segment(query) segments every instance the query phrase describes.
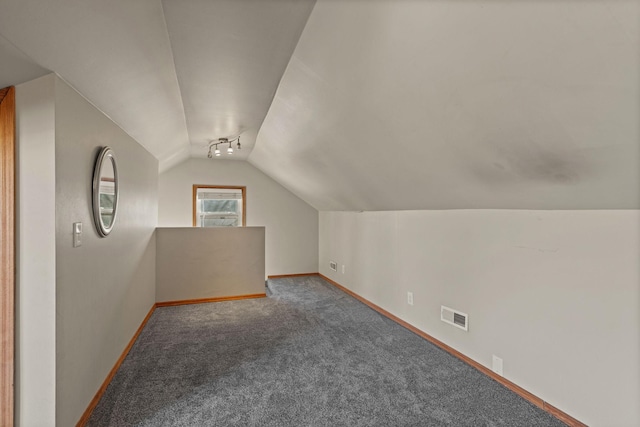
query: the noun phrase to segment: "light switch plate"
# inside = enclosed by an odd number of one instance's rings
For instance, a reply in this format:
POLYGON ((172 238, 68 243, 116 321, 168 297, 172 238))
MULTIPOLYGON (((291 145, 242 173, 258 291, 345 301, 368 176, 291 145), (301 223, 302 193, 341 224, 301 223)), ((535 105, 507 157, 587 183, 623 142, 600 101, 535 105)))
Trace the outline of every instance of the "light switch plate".
POLYGON ((82 234, 83 224, 80 222, 76 222, 78 223, 73 223, 73 247, 80 247, 82 244, 82 234))

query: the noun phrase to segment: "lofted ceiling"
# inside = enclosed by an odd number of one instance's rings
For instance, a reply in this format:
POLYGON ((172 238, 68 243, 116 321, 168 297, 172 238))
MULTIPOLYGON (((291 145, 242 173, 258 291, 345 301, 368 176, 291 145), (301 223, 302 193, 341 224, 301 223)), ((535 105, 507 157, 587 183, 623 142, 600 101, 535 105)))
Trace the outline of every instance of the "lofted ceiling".
POLYGON ((320 210, 388 210, 468 208, 589 209, 640 208, 640 42, 640 2, 636 0, 406 1, 318 1, 281 82, 249 161, 320 210))
POLYGON ((234 152, 233 159, 247 159, 282 75, 314 4, 314 0, 114 0, 106 2, 78 0, 0 0, 0 81, 5 85, 16 84, 50 71, 55 72, 119 125, 158 159, 162 171, 191 156, 206 156, 208 143, 215 139, 242 135, 242 150, 234 152))
POLYGON ((0 87, 24 82, 54 70, 158 158, 163 171, 191 156, 205 156, 209 140, 242 135, 243 149, 231 156, 253 164, 319 210, 380 210, 481 208, 556 209, 640 209, 640 0, 294 0, 116 0, 105 2, 78 0, 0 0, 0 87))
POLYGON ((0 88, 4 88, 10 86, 26 82, 48 73, 48 71, 39 66, 26 56, 6 39, 0 36, 0 88))

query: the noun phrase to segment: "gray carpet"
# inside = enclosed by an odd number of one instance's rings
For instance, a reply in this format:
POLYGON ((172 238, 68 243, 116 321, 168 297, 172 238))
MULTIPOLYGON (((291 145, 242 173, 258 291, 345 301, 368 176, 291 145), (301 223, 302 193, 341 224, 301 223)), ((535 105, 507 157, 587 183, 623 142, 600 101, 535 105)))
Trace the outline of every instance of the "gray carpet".
POLYGON ((488 426, 564 426, 560 422, 476 370, 374 311, 317 277, 270 280, 268 298, 159 308, 154 313, 92 414, 88 426, 488 426))

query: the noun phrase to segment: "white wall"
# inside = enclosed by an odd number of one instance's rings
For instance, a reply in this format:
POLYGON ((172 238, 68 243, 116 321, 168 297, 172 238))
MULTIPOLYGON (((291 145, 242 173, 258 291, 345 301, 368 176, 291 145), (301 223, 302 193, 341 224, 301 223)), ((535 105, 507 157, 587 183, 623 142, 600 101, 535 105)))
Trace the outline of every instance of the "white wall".
POLYGON ((57 425, 75 425, 155 301, 155 227, 157 223, 157 161, 130 137, 59 78, 52 74, 16 87, 16 116, 18 163, 17 175, 18 211, 16 424, 23 427, 43 427, 57 425), (92 224, 91 197, 92 174, 98 148, 109 144, 116 153, 122 182, 120 211, 114 230, 106 239, 99 238, 92 224), (83 246, 72 249, 72 222, 84 222, 83 246))
POLYGON ((401 211, 356 213, 342 212, 320 212, 320 272, 369 300, 490 368, 493 353, 504 359, 504 376, 553 405, 591 426, 640 426, 640 290, 640 212, 636 210, 616 211, 569 211, 460 210, 456 211, 401 211), (439 309, 442 304, 469 314, 469 333, 439 321, 439 309), (339 263, 338 273, 328 269, 330 259, 339 263), (414 292, 414 306, 406 304, 408 291, 414 292))
POLYGON ((16 86, 17 174, 17 227, 16 350, 15 414, 17 426, 30 427, 43 427, 55 425, 56 355, 56 326, 55 194, 55 141, 54 76, 50 75, 16 86))
POLYGON ((192 185, 197 184, 246 186, 246 210, 247 226, 266 226, 266 275, 318 272, 318 212, 313 208, 247 162, 241 161, 198 159, 190 159, 161 174, 159 180, 159 227, 192 227, 192 185))
POLYGON ((237 227, 181 228, 157 228, 156 233, 156 302, 178 301, 247 295, 265 294, 265 227, 237 227), (212 254, 216 255, 212 263, 212 254))
POLYGON ((56 290, 57 294, 56 347, 56 424, 62 426, 75 425, 128 343, 155 302, 155 228, 157 224, 157 197, 158 161, 114 123, 60 79, 56 79, 55 94, 56 149, 55 153, 56 187, 56 290), (106 145, 113 148, 117 161, 120 184, 117 220, 111 233, 105 238, 99 237, 93 225, 91 198, 93 167, 100 147, 106 145), (84 223, 82 247, 72 248, 72 225, 75 221, 84 223))

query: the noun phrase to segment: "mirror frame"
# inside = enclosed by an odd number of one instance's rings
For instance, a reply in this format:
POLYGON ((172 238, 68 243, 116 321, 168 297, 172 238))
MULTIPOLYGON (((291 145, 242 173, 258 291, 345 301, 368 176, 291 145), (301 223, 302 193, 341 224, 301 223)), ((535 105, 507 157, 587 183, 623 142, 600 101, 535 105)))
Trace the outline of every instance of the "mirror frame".
POLYGON ((109 146, 104 146, 100 151, 96 160, 93 177, 92 198, 94 222, 96 230, 101 237, 105 237, 111 232, 116 221, 119 202, 119 188, 117 164, 113 151, 109 146), (114 173, 114 189, 115 197, 113 209, 113 217, 110 226, 106 227, 102 219, 100 212, 100 178, 104 161, 110 161, 112 165, 114 173))

